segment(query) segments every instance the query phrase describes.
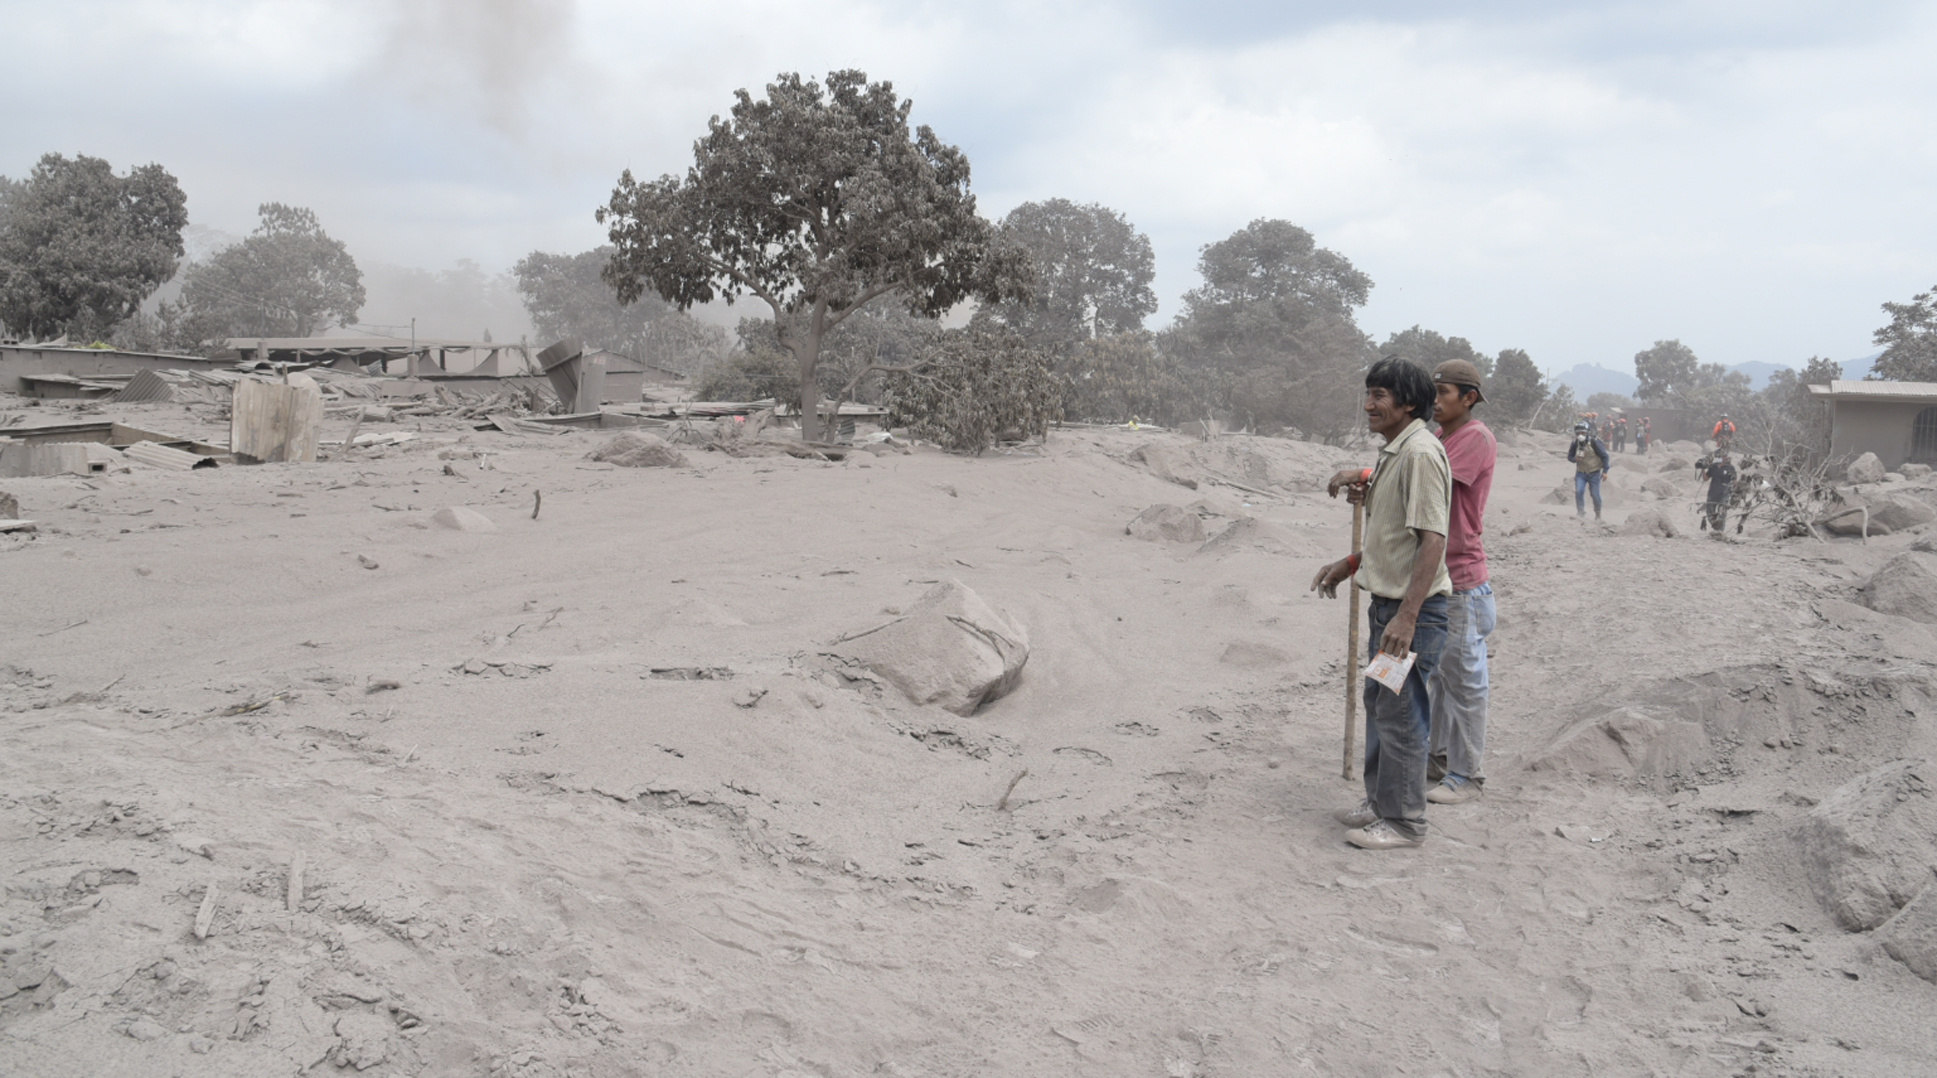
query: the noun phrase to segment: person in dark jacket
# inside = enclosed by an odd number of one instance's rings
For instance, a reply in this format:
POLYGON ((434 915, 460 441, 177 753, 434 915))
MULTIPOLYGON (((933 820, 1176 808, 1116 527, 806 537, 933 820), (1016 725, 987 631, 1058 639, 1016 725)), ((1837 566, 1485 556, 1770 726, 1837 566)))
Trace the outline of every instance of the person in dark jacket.
POLYGON ((1576 464, 1575 487, 1577 517, 1585 518, 1585 494, 1591 491, 1596 521, 1601 521, 1603 504, 1601 482, 1611 467, 1611 458, 1606 445, 1594 432, 1590 423, 1584 420, 1577 424, 1568 453, 1568 460, 1576 464))
POLYGON ((1718 450, 1714 455, 1696 462, 1698 476, 1708 479, 1709 485, 1700 528, 1720 534, 1724 529, 1731 492, 1738 473, 1726 452, 1718 450))

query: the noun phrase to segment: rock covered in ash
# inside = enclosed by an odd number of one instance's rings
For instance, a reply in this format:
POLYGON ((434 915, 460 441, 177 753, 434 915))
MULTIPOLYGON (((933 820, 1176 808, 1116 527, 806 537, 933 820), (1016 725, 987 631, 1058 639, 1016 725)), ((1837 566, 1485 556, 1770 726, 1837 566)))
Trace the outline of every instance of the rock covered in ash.
POLYGON ((1147 508, 1127 525, 1126 533, 1135 538, 1150 541, 1177 542, 1203 542, 1206 536, 1201 518, 1196 514, 1176 505, 1158 504, 1147 508))
POLYGON ((906 613, 887 624, 843 640, 830 649, 834 656, 861 664, 896 687, 913 703, 936 706, 962 716, 972 714, 978 707, 1013 690, 1029 657, 1029 641, 1023 628, 994 609, 972 590, 953 579, 930 588, 906 613))
POLYGON ((1881 482, 1885 474, 1885 469, 1874 452, 1866 452, 1850 462, 1846 469, 1846 477, 1850 483, 1874 483, 1881 482))
POLYGON ((1851 931, 1867 931, 1882 925, 1930 885, 1937 866, 1937 765, 1926 759, 1902 760, 1871 770, 1837 789, 1811 811, 1796 835, 1802 861, 1815 895, 1840 926, 1851 931))

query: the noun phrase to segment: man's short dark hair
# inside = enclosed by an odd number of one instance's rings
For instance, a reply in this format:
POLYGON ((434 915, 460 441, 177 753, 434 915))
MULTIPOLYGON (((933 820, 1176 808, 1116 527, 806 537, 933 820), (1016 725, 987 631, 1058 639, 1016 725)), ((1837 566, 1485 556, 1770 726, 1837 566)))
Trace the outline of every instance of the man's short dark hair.
POLYGON ((1436 389, 1428 373, 1422 368, 1398 356, 1387 356, 1372 365, 1365 376, 1365 389, 1383 388, 1390 392, 1399 407, 1410 407, 1412 419, 1429 419, 1432 414, 1436 396, 1436 389))

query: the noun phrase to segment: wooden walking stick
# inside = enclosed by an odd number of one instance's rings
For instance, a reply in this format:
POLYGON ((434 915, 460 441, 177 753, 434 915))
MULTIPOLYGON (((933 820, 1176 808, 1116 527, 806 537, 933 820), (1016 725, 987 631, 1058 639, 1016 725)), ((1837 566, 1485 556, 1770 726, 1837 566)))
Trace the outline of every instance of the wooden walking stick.
MULTIPOLYGON (((1350 585, 1348 648, 1345 691, 1347 705, 1344 734, 1342 777, 1348 780, 1354 778, 1354 751, 1359 699, 1360 589, 1354 573, 1350 585)), ((1362 499, 1353 506, 1352 554, 1361 555, 1364 509, 1362 499)))

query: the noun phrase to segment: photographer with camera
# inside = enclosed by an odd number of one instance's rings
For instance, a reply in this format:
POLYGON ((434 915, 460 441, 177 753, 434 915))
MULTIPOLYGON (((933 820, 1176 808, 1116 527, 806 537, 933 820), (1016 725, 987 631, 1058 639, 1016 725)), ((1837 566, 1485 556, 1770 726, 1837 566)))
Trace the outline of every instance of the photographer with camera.
POLYGON ((1727 508, 1738 473, 1725 450, 1719 449, 1711 456, 1696 462, 1698 477, 1708 479, 1709 485, 1700 527, 1719 535, 1723 532, 1727 514, 1727 508))
POLYGON ((1596 521, 1601 521, 1603 506, 1601 488, 1602 480, 1611 468, 1611 457, 1604 442, 1594 432, 1590 421, 1584 419, 1577 423, 1568 453, 1568 460, 1576 464, 1575 487, 1577 518, 1585 519, 1584 494, 1591 491, 1596 521))

